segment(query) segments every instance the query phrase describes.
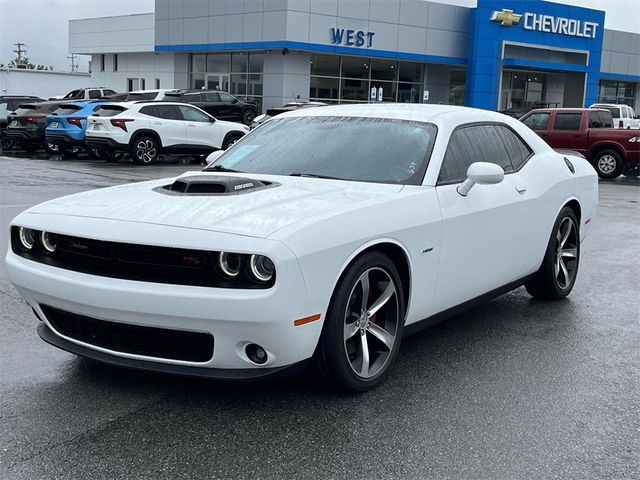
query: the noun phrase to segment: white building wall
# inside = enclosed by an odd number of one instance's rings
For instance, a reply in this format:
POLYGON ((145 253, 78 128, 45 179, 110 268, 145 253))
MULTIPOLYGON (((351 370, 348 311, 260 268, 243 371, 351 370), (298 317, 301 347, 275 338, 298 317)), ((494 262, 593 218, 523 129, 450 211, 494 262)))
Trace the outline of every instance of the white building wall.
POLYGON ((126 92, 129 78, 145 79, 145 89, 156 89, 156 79, 160 79, 160 88, 180 88, 184 85, 175 85, 176 72, 173 53, 164 53, 143 52, 139 53, 117 53, 117 72, 114 68, 115 59, 114 54, 92 54, 92 68, 91 79, 94 84, 114 89, 119 92, 126 92), (104 70, 101 69, 102 65, 102 55, 104 55, 104 70))
POLYGON ((74 89, 95 86, 89 73, 70 72, 58 72, 2 68, 0 71, 0 95, 34 95, 46 99, 59 95, 64 95, 74 89))
POLYGON ((79 54, 113 53, 118 52, 153 52, 155 41, 155 14, 151 13, 83 19, 69 21, 69 52, 79 54))

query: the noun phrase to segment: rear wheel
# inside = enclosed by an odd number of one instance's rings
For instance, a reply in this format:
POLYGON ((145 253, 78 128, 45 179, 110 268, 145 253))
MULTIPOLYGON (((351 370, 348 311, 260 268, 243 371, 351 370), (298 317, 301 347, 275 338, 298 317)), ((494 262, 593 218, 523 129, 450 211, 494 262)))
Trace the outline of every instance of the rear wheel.
POLYGON ((594 158, 594 165, 597 172, 600 177, 606 179, 610 179, 617 178, 622 172, 624 168, 624 162, 619 153, 614 150, 604 150, 597 153, 594 158))
POLYGON ((157 160, 159 153, 159 146, 157 141, 152 136, 143 135, 136 138, 132 144, 130 154, 136 164, 149 165, 153 163, 157 160))
POLYGON ((572 209, 568 207, 564 207, 557 218, 550 238, 542 265, 532 280, 525 285, 528 292, 535 298, 554 300, 562 299, 570 293, 575 283, 579 266, 580 244, 578 221, 572 209))
POLYGON ((222 148, 224 150, 228 149, 231 146, 235 143, 241 138, 242 138, 242 135, 238 134, 232 134, 225 138, 222 148))
POLYGON ((401 342, 405 310, 403 290, 396 267, 388 257, 378 252, 371 252, 357 259, 348 269, 336 287, 325 319, 322 333, 315 358, 320 375, 327 384, 340 391, 353 392, 363 392, 374 388, 384 381, 397 355, 401 342))

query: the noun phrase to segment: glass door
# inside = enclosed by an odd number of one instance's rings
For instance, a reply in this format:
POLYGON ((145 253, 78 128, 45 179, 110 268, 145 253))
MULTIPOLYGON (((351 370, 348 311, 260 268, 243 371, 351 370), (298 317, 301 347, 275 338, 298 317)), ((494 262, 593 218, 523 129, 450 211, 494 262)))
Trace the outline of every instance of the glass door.
POLYGON ((207 90, 219 90, 228 92, 229 88, 230 74, 217 74, 206 74, 206 81, 205 85, 207 90))

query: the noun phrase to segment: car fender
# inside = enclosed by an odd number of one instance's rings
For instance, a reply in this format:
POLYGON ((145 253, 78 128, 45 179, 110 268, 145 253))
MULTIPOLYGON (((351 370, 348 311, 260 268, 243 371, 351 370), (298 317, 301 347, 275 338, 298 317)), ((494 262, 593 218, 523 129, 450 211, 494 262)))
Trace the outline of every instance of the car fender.
POLYGON ((132 133, 129 142, 129 146, 132 147, 135 141, 139 136, 144 135, 148 135, 154 137, 158 142, 161 148, 163 147, 161 138, 159 134, 155 131, 151 129, 145 128, 141 128, 132 133))

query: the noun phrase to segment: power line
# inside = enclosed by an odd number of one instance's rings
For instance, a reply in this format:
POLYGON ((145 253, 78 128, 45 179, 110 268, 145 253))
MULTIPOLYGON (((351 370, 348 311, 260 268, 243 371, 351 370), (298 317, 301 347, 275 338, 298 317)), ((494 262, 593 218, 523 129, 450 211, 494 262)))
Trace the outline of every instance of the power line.
POLYGON ((20 42, 14 44, 17 48, 12 52, 16 53, 17 57, 17 62, 15 63, 22 64, 23 62, 23 52, 26 56, 27 49, 26 51, 27 44, 20 42))
POLYGON ((72 54, 67 56, 67 58, 71 60, 71 71, 73 72, 77 72, 78 70, 79 65, 76 61, 76 59, 79 57, 75 54, 72 54))

